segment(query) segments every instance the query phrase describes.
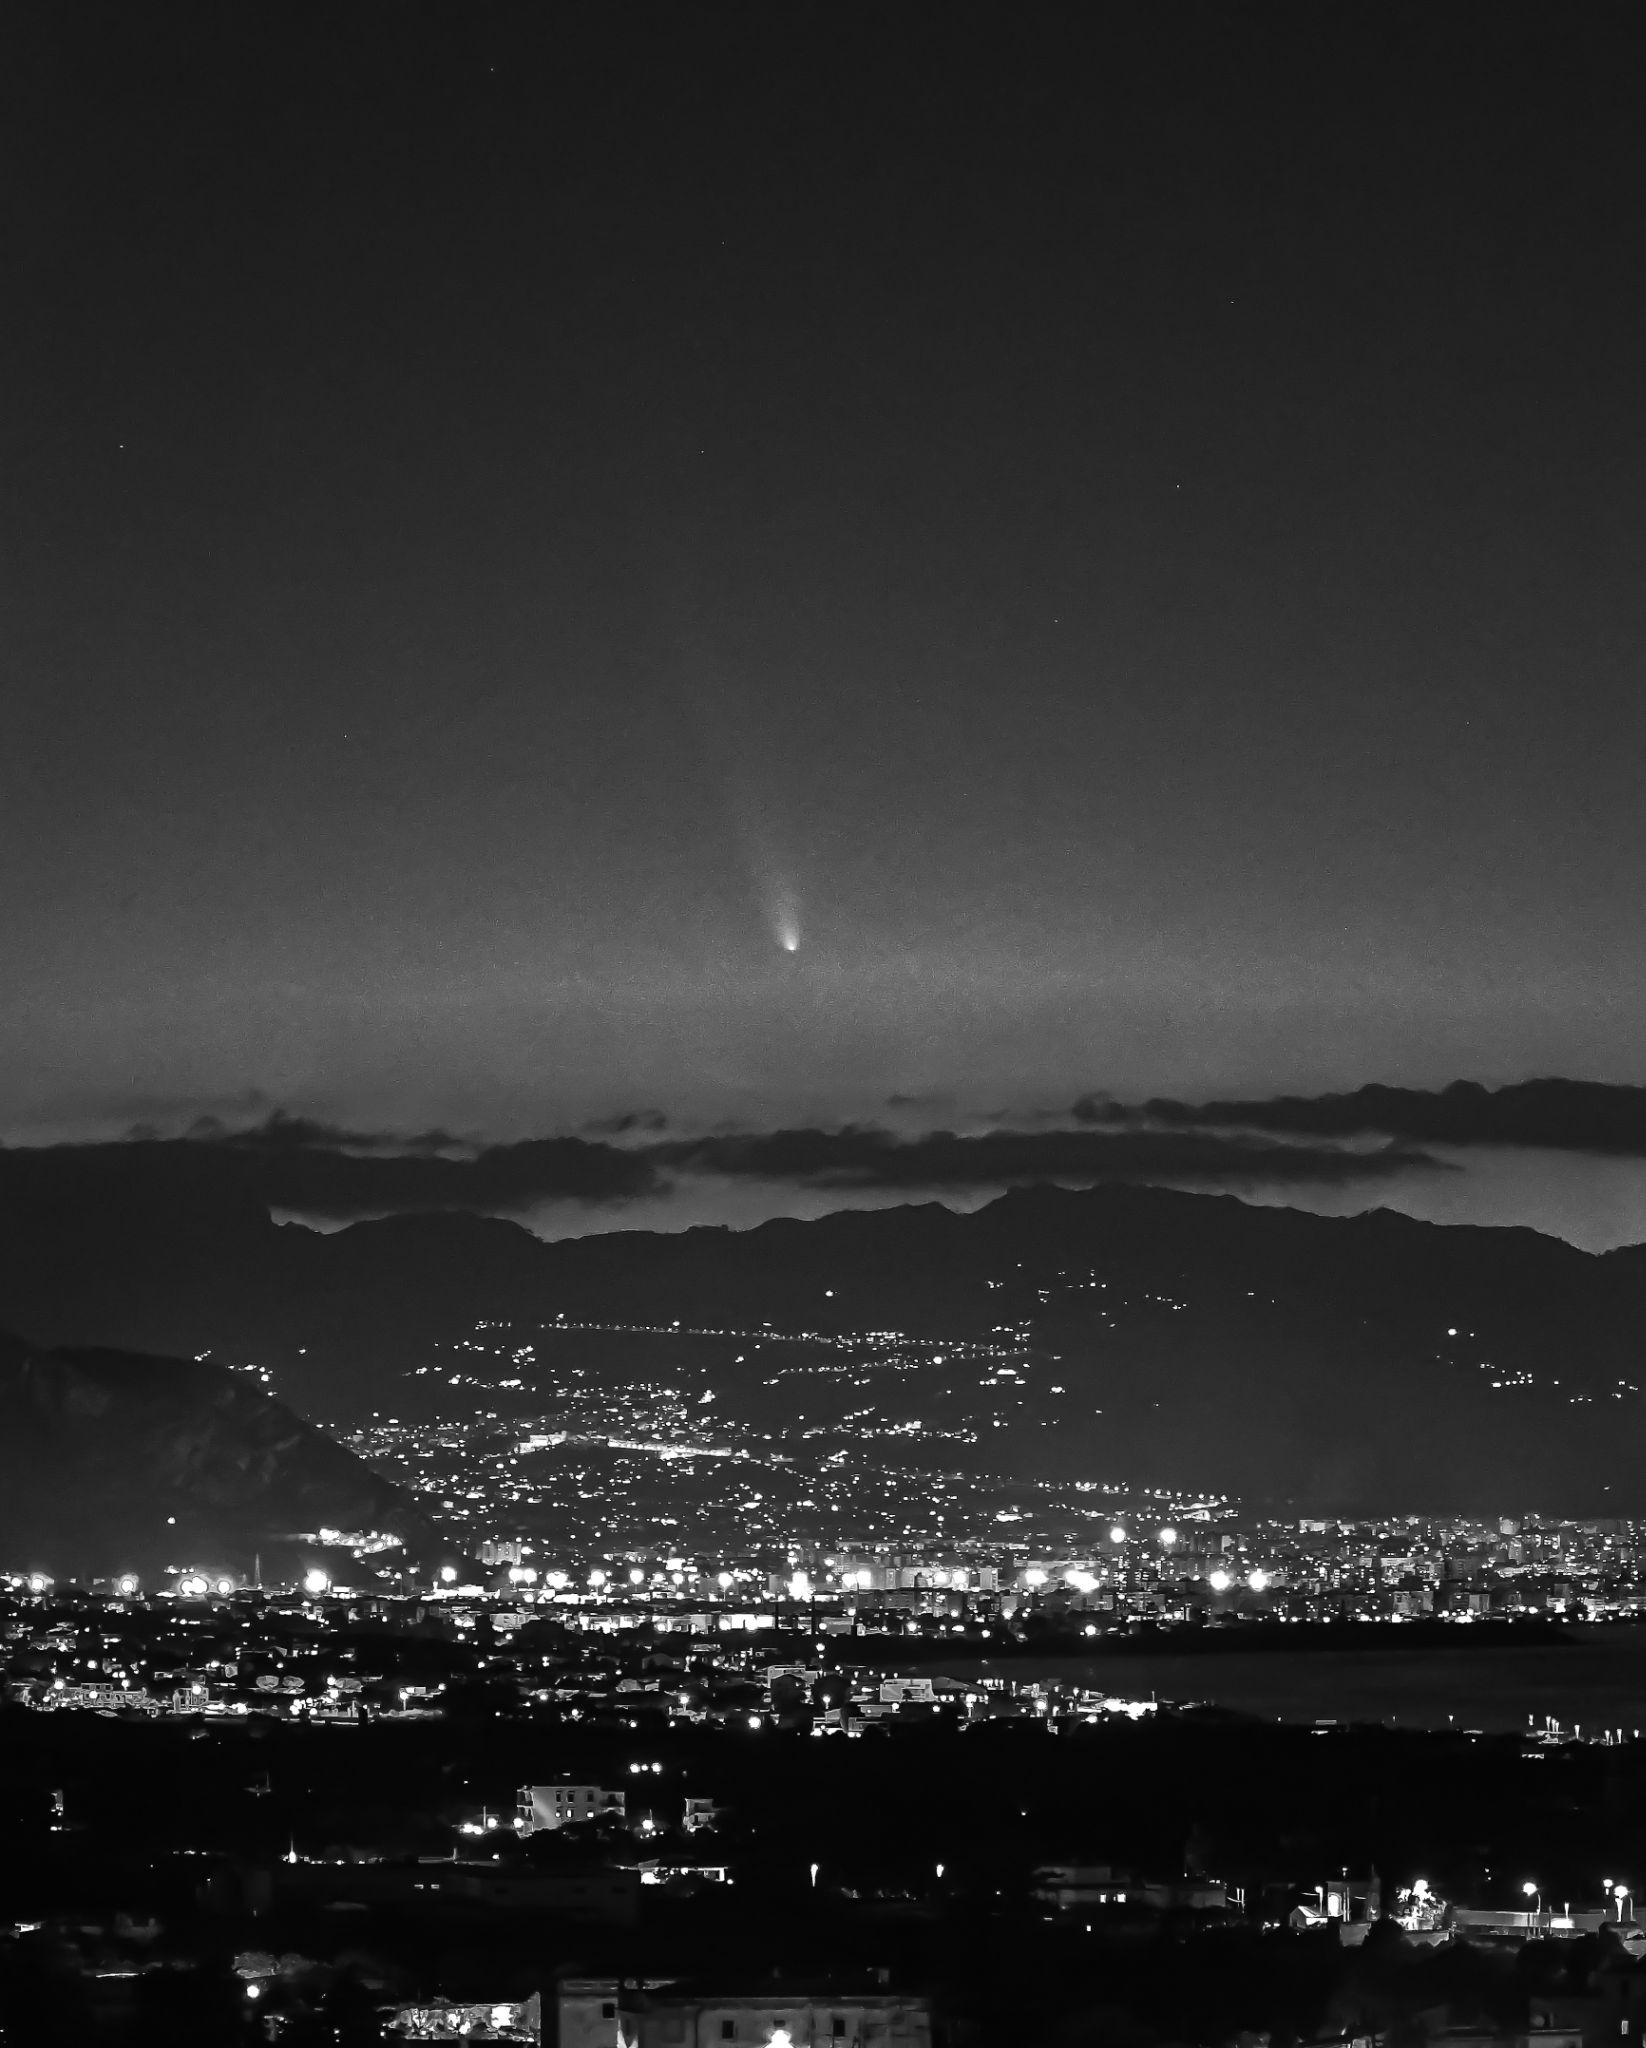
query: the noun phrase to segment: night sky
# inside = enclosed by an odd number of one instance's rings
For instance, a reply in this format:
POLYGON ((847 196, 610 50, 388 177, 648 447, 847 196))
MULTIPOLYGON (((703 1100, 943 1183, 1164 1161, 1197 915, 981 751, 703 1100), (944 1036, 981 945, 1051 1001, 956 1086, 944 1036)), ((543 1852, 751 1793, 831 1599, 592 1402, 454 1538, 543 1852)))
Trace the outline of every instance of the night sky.
POLYGON ((1637 1082, 1644 1002, 1646 163, 1627 9, 1494 6, 104 8, 13 8, 4 26, 4 741, 0 748, 0 1122, 17 1134, 253 1101, 385 1127, 442 1123, 507 1139, 637 1107, 753 1125, 866 1116, 894 1093, 1025 1114, 1094 1090, 1200 1096, 1559 1075, 1637 1082))

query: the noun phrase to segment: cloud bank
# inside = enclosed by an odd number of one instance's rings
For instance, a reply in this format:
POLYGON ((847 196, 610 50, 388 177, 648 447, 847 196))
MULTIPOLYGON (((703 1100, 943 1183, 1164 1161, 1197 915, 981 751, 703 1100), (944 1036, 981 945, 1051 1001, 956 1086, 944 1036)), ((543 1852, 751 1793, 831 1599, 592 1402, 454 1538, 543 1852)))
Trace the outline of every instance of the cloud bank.
POLYGON ((890 1194, 971 1197, 1039 1181, 1086 1187, 1108 1181, 1284 1189, 1338 1187, 1442 1167, 1419 1148, 1395 1139, 1368 1146, 1266 1133, 1090 1127, 904 1135, 873 1124, 674 1135, 656 1113, 611 1119, 603 1132, 485 1145, 434 1129, 403 1137, 279 1112, 235 1129, 216 1117, 193 1120, 180 1135, 164 1137, 142 1127, 116 1142, 0 1148, 0 1200, 82 1202, 90 1209, 137 1204, 185 1213, 196 1204, 249 1208, 334 1222, 368 1216, 438 1211, 525 1216, 553 1204, 602 1209, 675 1204, 687 1212, 709 1187, 754 1186, 834 1194, 841 1206, 890 1194))
POLYGON ((1507 1146, 1646 1158, 1646 1087, 1545 1078, 1490 1089, 1466 1080, 1432 1091, 1369 1085, 1349 1093, 1190 1104, 1164 1098, 1128 1106, 1096 1094, 1082 1098, 1072 1109, 1076 1121, 1088 1128, 1262 1132, 1298 1139, 1345 1139, 1375 1135, 1420 1145, 1507 1146))
POLYGON ((438 1212, 514 1217, 549 1237, 625 1228, 673 1230, 712 1220, 743 1228, 771 1217, 934 1199, 970 1208, 1013 1186, 1050 1182, 1075 1187, 1130 1183, 1227 1190, 1250 1200, 1341 1214, 1383 1205, 1439 1222, 1526 1223, 1595 1250, 1646 1238, 1646 1088, 1546 1078, 1493 1089, 1465 1081, 1434 1091, 1368 1086, 1349 1093, 1196 1103, 1159 1099, 1129 1104, 1093 1093, 1061 1112, 932 1129, 916 1119, 954 1119, 955 1105, 941 1097, 900 1099, 876 1121, 770 1129, 684 1130, 656 1108, 617 1113, 568 1134, 495 1143, 439 1128, 395 1133, 273 1108, 261 1097, 210 1105, 207 1115, 168 1105, 171 1134, 138 1123, 122 1139, 0 1147, 0 1220, 46 1204, 65 1213, 179 1229, 235 1212, 260 1228, 270 1214, 332 1227, 365 1217, 438 1212))

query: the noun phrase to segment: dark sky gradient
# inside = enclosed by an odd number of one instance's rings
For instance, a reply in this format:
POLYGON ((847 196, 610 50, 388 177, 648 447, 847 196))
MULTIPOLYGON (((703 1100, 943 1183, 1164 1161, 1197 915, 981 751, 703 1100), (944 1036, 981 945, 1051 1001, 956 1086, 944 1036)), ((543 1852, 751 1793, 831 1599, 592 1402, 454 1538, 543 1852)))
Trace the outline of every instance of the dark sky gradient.
POLYGON ((245 1092, 343 1119, 526 1133, 637 1105, 777 1122, 859 1115, 894 1090, 945 1089, 983 1109, 1071 1100, 1084 1088, 1197 1096, 1564 1073, 1638 1081, 1645 982, 1644 171, 1631 11, 1603 7, 665 8, 102 8, 14 9, 4 27, 4 745, 0 747, 0 1121, 14 1131, 245 1092))

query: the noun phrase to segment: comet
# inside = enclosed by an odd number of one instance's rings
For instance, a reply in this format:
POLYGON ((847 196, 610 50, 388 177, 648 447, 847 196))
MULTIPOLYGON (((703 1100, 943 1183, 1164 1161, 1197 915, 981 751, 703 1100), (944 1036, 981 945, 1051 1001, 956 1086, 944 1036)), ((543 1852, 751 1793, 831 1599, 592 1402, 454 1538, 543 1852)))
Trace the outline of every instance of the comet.
POLYGON ((785 885, 778 885, 771 891, 770 910, 773 932, 779 946, 786 952, 792 954, 798 951, 801 935, 799 908, 793 891, 785 885))

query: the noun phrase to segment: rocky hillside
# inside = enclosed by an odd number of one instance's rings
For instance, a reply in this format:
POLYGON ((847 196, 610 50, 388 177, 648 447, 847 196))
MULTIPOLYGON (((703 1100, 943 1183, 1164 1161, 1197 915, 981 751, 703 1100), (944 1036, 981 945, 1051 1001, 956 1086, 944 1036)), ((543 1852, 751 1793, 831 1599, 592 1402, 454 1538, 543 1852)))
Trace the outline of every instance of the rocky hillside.
POLYGON ((325 1529, 396 1534, 405 1548, 385 1556, 426 1555, 439 1547, 439 1537, 413 1497, 381 1477, 246 1377, 209 1363, 102 1350, 46 1351, 0 1333, 0 1568, 45 1570, 60 1578, 131 1571, 150 1577, 174 1565, 244 1574, 260 1559, 266 1573, 285 1575, 319 1548, 305 1539, 325 1529))

